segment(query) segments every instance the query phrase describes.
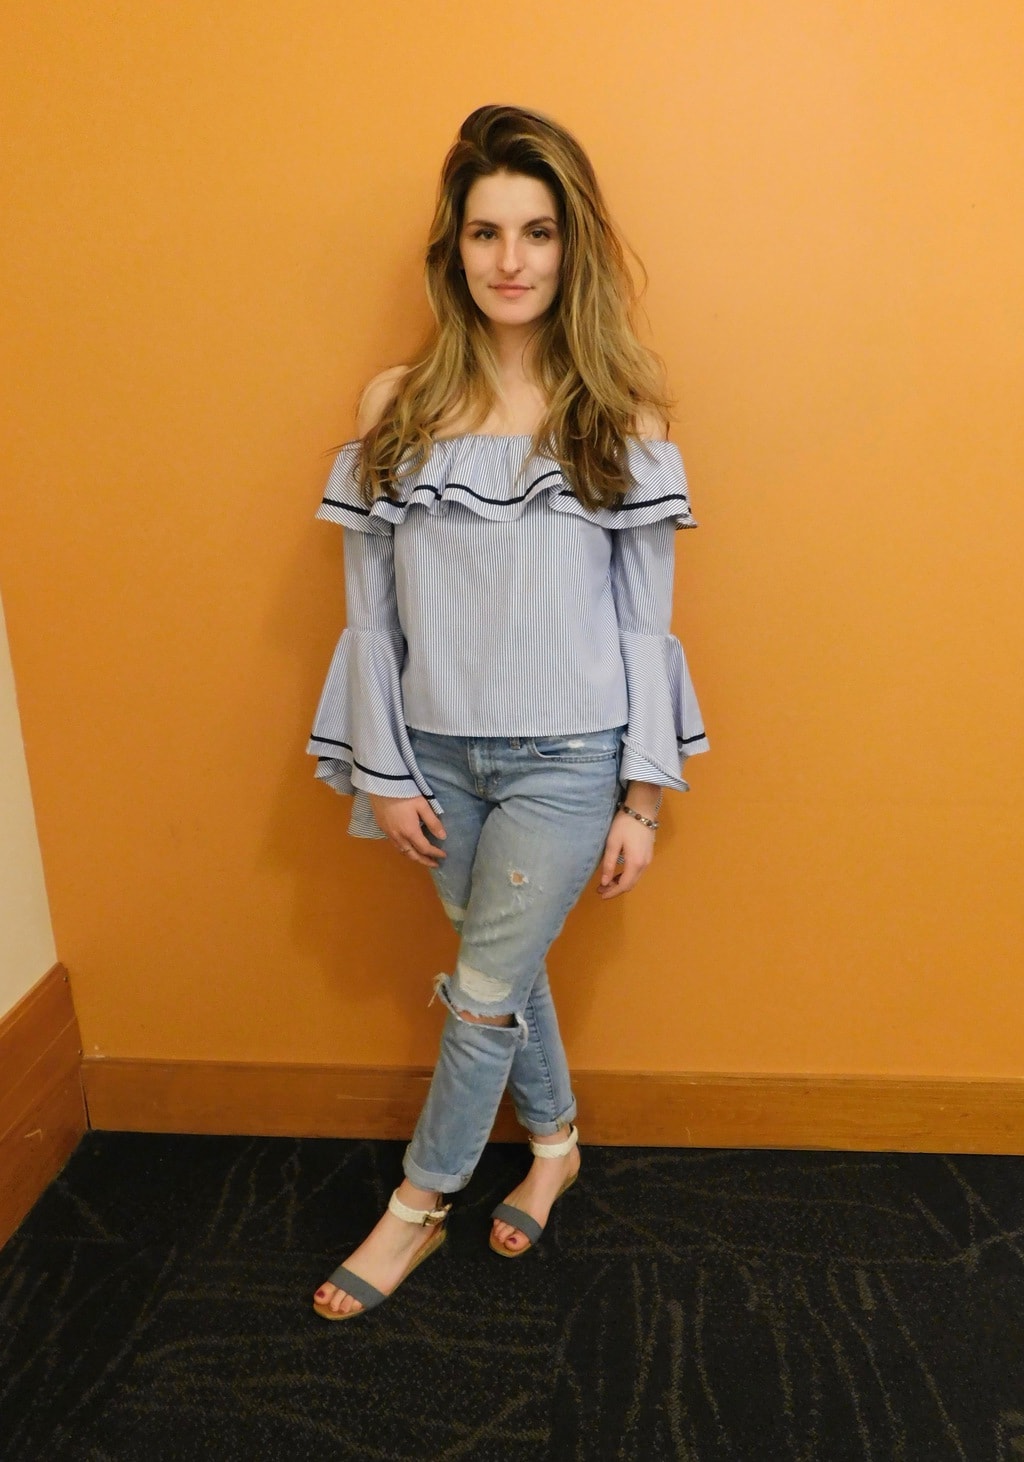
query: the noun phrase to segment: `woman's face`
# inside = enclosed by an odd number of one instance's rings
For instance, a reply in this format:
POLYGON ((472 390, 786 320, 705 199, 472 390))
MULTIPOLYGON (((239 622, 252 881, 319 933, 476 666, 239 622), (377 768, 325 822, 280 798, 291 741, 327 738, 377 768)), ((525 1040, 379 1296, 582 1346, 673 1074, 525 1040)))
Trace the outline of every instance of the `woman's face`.
POLYGON ((543 317, 552 306, 559 286, 562 246, 556 200, 550 188, 540 180, 518 173, 501 172, 478 179, 467 193, 459 242, 460 256, 470 294, 485 317, 500 331, 531 325, 543 317))

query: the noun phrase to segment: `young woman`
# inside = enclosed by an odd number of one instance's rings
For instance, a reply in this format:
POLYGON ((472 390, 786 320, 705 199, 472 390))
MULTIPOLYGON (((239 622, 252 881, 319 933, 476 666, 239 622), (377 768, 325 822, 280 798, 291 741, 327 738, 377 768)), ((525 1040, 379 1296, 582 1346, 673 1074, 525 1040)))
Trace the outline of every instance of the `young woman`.
POLYGON ((348 623, 330 668, 309 749, 319 757, 317 776, 354 798, 351 833, 388 838, 399 855, 430 869, 445 911, 461 936, 456 970, 435 983, 447 1011, 438 1064, 404 1163, 405 1177, 373 1232, 315 1293, 314 1308, 328 1320, 349 1319, 382 1302, 443 1240, 448 1196, 469 1182, 507 1085, 535 1158, 523 1181, 495 1211, 489 1245, 501 1257, 520 1258, 538 1240, 554 1203, 580 1171, 574 1100, 545 966, 546 953, 598 864, 601 899, 631 891, 652 859, 661 789, 684 789, 680 761, 707 746, 681 646, 670 634, 674 528, 692 526, 681 460, 665 439, 667 408, 658 370, 631 328, 632 282, 590 164, 576 140, 552 120, 518 108, 486 105, 466 119, 444 165, 426 262, 427 290, 437 325, 413 364, 386 371, 369 384, 360 408, 357 440, 340 450, 319 515, 344 526, 348 623))

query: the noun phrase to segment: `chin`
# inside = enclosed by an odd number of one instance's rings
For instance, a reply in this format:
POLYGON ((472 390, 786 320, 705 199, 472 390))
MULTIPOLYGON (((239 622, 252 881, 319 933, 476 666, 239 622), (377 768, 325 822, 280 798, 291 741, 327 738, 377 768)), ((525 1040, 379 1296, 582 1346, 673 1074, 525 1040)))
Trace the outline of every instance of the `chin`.
POLYGON ((505 302, 496 306, 493 302, 483 313, 495 323, 528 324, 541 320, 550 307, 538 308, 535 302, 531 301, 531 306, 526 308, 519 302, 505 302))

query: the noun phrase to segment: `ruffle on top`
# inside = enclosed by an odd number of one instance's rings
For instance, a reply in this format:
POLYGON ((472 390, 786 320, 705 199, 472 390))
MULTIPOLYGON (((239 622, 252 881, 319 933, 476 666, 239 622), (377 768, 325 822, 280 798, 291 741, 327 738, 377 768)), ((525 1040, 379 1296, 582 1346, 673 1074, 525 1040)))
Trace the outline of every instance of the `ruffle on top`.
POLYGON ((387 532, 405 520, 409 507, 420 506, 432 514, 455 502, 492 521, 515 521, 538 495, 546 494, 553 510, 578 516, 609 530, 633 527, 670 519, 680 528, 697 527, 691 513, 685 471, 677 446, 666 441, 630 439, 627 447, 632 485, 613 508, 589 509, 577 498, 560 466, 548 457, 533 454, 531 436, 467 435, 436 441, 424 466, 400 477, 400 499, 380 498, 367 507, 354 476, 361 442, 348 442, 338 453, 317 516, 363 532, 387 532))

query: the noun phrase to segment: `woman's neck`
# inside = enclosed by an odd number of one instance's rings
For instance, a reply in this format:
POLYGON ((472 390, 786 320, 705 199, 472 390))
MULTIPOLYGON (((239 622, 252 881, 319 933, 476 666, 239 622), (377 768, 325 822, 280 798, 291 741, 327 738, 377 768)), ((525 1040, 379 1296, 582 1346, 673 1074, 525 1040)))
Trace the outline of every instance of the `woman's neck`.
POLYGON ((514 330, 508 329, 493 332, 493 339, 501 393, 488 416, 484 429, 515 434, 532 434, 546 413, 547 403, 533 370, 536 331, 532 326, 514 330))
POLYGON ((537 333, 536 325, 532 323, 520 326, 505 326, 496 328, 491 324, 490 336, 499 375, 503 383, 514 384, 518 382, 533 380, 537 333))

